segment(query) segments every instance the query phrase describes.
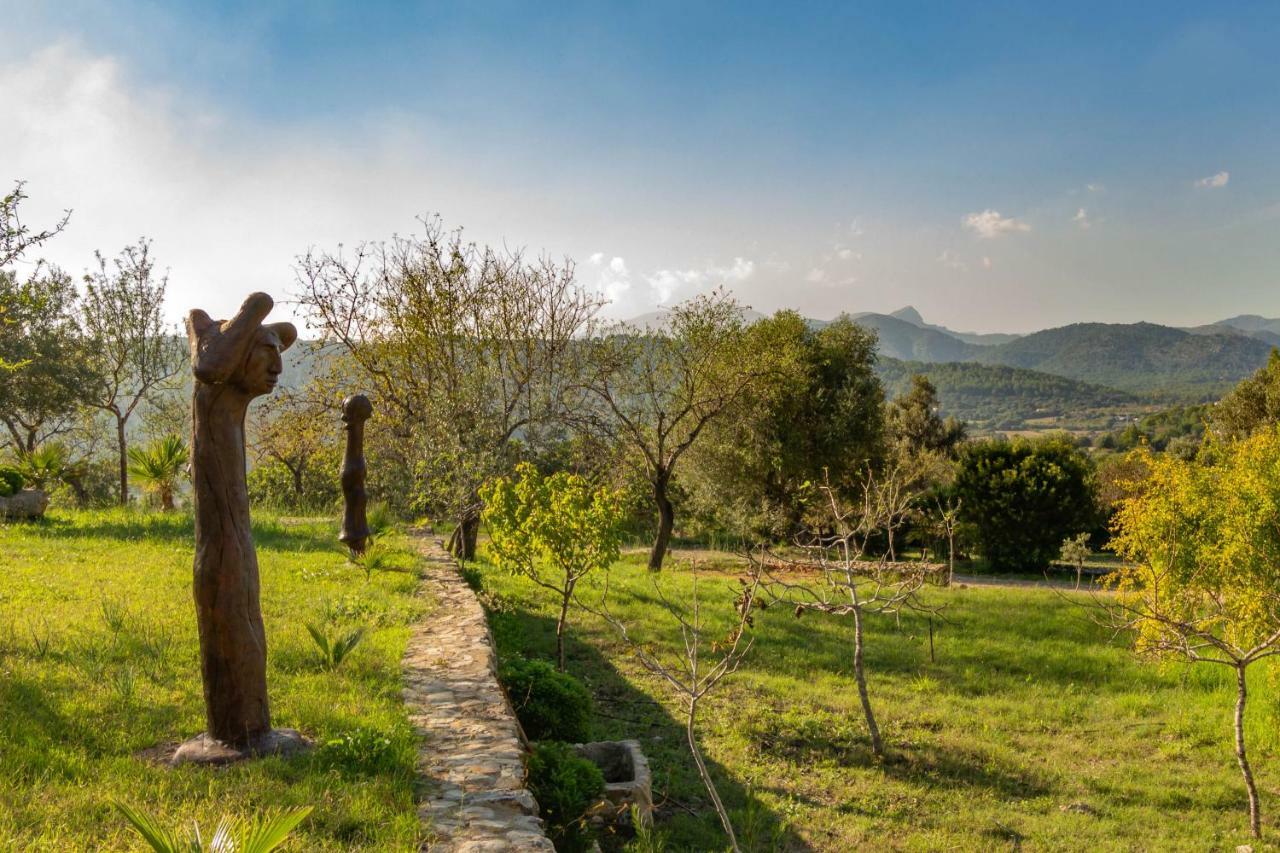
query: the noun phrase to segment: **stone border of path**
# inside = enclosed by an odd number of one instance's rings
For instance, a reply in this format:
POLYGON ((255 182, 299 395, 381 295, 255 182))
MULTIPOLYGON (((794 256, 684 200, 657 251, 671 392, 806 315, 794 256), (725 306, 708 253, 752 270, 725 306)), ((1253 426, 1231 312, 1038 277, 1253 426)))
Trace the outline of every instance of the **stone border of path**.
POLYGON ((496 655, 484 611, 473 590, 465 582, 456 563, 439 541, 418 535, 417 544, 425 562, 422 587, 434 600, 432 611, 415 625, 402 664, 405 682, 404 695, 410 721, 420 739, 417 772, 428 788, 418 812, 429 833, 425 851, 555 851, 543 830, 534 799, 525 786, 524 739, 508 701, 496 678, 496 655))

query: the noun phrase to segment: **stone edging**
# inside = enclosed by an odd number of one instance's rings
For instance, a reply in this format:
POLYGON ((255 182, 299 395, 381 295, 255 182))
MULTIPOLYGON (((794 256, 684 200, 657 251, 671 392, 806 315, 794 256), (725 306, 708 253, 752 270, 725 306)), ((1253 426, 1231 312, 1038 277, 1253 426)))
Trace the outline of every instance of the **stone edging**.
POLYGON ((440 543, 422 536, 417 542, 425 563, 422 585, 434 598, 434 609, 414 627, 402 664, 405 682, 404 695, 411 723, 420 739, 418 772, 429 788, 418 810, 431 835, 423 850, 453 851, 554 851, 537 816, 537 804, 525 786, 524 742, 517 722, 496 677, 496 656, 483 608, 440 543))

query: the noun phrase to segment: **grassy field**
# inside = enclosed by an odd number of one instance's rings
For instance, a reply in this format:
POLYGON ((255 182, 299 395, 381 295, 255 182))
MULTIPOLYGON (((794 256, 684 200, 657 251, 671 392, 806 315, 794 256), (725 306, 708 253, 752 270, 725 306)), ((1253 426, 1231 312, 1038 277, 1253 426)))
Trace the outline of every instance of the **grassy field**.
POLYGON ((223 769, 160 767, 136 757, 140 751, 194 735, 204 727, 192 590, 192 526, 190 516, 114 512, 56 513, 38 525, 0 525, 0 850, 141 850, 110 802, 117 798, 143 807, 173 825, 198 820, 208 831, 222 814, 249 815, 291 804, 316 807, 286 850, 416 850, 419 831, 414 799, 414 740, 401 701, 400 661, 411 623, 423 610, 411 556, 402 554, 398 571, 377 572, 369 580, 336 549, 336 525, 255 517, 262 582, 262 602, 269 646, 269 684, 275 725, 298 728, 318 741, 318 749, 291 760, 269 759, 223 769), (367 625, 367 634, 351 656, 334 672, 320 666, 305 626, 308 621, 327 623, 335 630, 367 625))
MULTIPOLYGON (((773 607, 757 619, 752 657, 705 709, 700 740, 750 848, 840 851, 859 849, 1232 850, 1239 843, 1272 850, 1249 839, 1243 786, 1231 750, 1230 715, 1235 693, 1223 667, 1141 663, 1075 599, 1042 589, 970 588, 930 589, 929 602, 944 607, 946 622, 935 621, 934 660, 930 659, 928 622, 917 615, 871 622, 867 661, 872 698, 890 755, 882 764, 872 759, 852 677, 850 623, 834 618, 804 617, 773 607)), ((571 616, 568 669, 588 683, 598 699, 597 738, 640 737, 655 767, 655 795, 672 849, 723 850, 723 840, 684 746, 676 706, 664 686, 638 666, 604 620, 578 609, 571 616)), ((553 647, 553 608, 538 588, 480 561, 476 566, 502 656, 550 657, 553 647)), ((1280 835, 1280 775, 1273 766, 1280 744, 1279 670, 1254 668, 1247 733, 1263 799, 1264 835, 1280 835)), ((611 571, 611 608, 658 648, 673 648, 678 639, 660 616, 642 555, 629 555, 611 571)), ((730 626, 733 578, 704 568, 699 588, 704 607, 730 626)), ((688 596, 692 572, 674 566, 660 578, 672 596, 688 596)))

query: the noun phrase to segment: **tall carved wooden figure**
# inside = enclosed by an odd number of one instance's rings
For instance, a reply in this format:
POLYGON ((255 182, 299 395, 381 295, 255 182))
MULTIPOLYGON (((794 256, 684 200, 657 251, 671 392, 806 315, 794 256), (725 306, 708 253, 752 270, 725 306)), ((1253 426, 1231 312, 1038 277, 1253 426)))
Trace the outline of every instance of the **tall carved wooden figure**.
POLYGON ((271 729, 266 680, 266 643, 259 598, 259 570, 251 532, 246 479, 244 420, 251 399, 272 392, 282 369, 281 353, 296 341, 297 331, 291 323, 262 324, 274 305, 270 295, 254 292, 230 321, 214 321, 202 310, 191 310, 187 323, 194 377, 192 478, 194 487, 195 531, 194 589, 208 731, 179 746, 173 762, 223 763, 259 755, 296 751, 308 743, 297 731, 271 729))
POLYGON ((364 423, 372 414, 372 405, 364 394, 357 394, 344 399, 342 417, 347 435, 345 452, 341 472, 341 485, 344 497, 344 513, 340 541, 347 545, 353 556, 358 556, 364 553, 370 533, 366 516, 367 494, 365 487, 366 473, 366 463, 364 455, 364 423))

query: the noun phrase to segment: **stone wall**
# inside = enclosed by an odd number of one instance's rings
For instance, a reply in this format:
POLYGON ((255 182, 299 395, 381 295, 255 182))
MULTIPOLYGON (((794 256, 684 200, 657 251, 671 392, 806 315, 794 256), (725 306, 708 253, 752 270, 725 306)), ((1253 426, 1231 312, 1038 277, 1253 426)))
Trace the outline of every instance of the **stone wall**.
POLYGON ((423 537, 418 540, 425 564, 423 589, 433 600, 433 610, 415 627, 403 661, 406 706, 421 741, 417 768, 428 789, 418 810, 430 833, 425 849, 436 851, 554 851, 552 844, 545 836, 534 799, 525 786, 524 741, 520 728, 496 677, 496 657, 483 608, 440 542, 423 537))

